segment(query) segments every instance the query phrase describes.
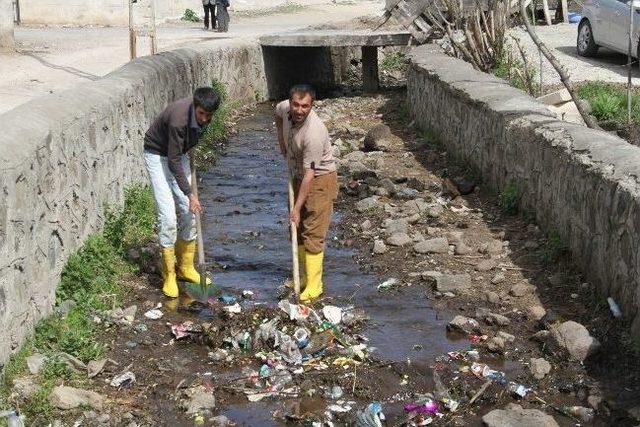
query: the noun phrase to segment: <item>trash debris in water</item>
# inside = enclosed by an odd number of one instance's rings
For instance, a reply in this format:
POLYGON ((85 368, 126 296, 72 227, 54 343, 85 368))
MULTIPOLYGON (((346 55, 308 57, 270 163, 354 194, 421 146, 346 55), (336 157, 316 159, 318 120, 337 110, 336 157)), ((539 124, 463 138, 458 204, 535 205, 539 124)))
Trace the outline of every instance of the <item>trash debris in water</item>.
POLYGON ((136 378, 135 376, 132 372, 128 371, 114 378, 113 378, 111 382, 110 383, 111 386, 120 388, 121 387, 127 387, 132 384, 135 380, 136 378))
POLYGON ((184 322, 170 325, 172 333, 177 340, 188 337, 192 336, 194 334, 198 334, 202 333, 202 326, 196 325, 191 321, 186 321, 184 322))
POLYGON ((363 410, 358 412, 356 419, 356 427, 383 427, 383 422, 385 419, 381 404, 377 402, 372 402, 363 410))
POLYGON ((223 295, 218 298, 223 304, 231 306, 236 304, 237 300, 238 299, 234 296, 230 295, 223 295))
POLYGON ((234 314, 236 314, 241 313, 242 309, 242 307, 237 302, 232 305, 230 305, 223 307, 223 311, 224 310, 229 313, 234 314))
POLYGON ((343 314, 341 308, 334 306, 328 305, 323 307, 322 311, 325 318, 333 325, 337 325, 341 323, 343 314))
POLYGON ((243 290, 242 294, 243 298, 248 299, 252 299, 254 296, 254 292, 250 290, 243 290))
POLYGON ((153 320, 157 320, 163 317, 163 312, 160 310, 158 310, 162 307, 162 303, 158 303, 155 308, 152 309, 146 312, 145 312, 144 316, 149 319, 153 320))

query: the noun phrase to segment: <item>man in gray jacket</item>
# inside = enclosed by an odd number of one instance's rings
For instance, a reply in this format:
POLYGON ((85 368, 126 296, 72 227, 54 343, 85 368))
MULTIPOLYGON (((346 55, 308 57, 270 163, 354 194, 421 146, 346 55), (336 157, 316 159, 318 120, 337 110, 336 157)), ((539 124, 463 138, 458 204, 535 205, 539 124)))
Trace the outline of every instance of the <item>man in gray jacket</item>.
POLYGON ((176 298, 179 293, 177 279, 200 284, 200 276, 194 265, 196 248, 195 213, 200 213, 202 209, 198 198, 191 190, 189 158, 187 154, 198 142, 203 132, 220 104, 220 95, 211 87, 197 88, 192 97, 181 99, 170 104, 157 116, 145 134, 144 143, 144 160, 150 179, 156 203, 159 240, 161 248, 163 283, 163 293, 169 297, 176 298))
POLYGON ((204 30, 209 30, 209 16, 211 13, 211 26, 212 30, 216 29, 216 17, 215 8, 216 0, 202 0, 204 11, 204 30))

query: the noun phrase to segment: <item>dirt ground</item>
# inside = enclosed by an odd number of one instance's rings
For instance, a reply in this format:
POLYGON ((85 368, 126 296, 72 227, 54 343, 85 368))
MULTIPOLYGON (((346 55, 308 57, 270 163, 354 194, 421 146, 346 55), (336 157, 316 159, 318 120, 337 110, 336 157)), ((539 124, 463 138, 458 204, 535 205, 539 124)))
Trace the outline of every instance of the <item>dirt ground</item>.
POLYGON ((230 422, 251 426, 295 424, 354 425, 357 414, 371 402, 380 402, 388 425, 424 425, 432 417, 433 425, 480 426, 482 416, 511 402, 552 415, 558 425, 633 426, 640 422, 632 416, 640 387, 640 366, 625 324, 612 317, 607 305, 588 280, 572 267, 570 256, 552 236, 545 236, 526 215, 510 215, 497 205, 498 198, 429 136, 414 129, 407 116, 401 89, 374 96, 351 95, 317 102, 317 111, 325 121, 340 154, 341 193, 336 206, 336 220, 328 247, 324 297, 312 306, 319 314, 325 305, 355 306, 358 321, 338 325, 333 342, 320 356, 297 367, 284 363, 269 341, 258 341, 253 334, 266 319, 279 318, 280 329, 289 333, 304 323, 316 338, 326 333, 316 325, 290 320, 275 305, 287 290, 277 286, 289 275, 287 247, 282 221, 272 218, 286 204, 269 105, 238 121, 238 134, 233 136, 221 163, 203 176, 203 199, 210 216, 206 219, 208 256, 215 261, 213 275, 225 294, 234 295, 243 307, 241 313, 230 317, 217 299, 166 301, 159 291, 159 278, 152 267, 142 277, 132 277, 126 305, 138 306, 134 321, 122 324, 101 314, 110 325, 101 338, 111 348, 104 370, 85 385, 108 399, 102 411, 58 411, 59 420, 100 426, 226 425, 230 422), (567 320, 579 321, 602 345, 581 364, 539 334, 567 320), (365 134, 378 123, 390 126, 394 137, 386 152, 360 152, 365 134), (439 274, 466 274, 472 279, 466 287, 447 292, 435 290, 433 280, 439 274), (284 388, 269 389, 259 372, 283 365, 289 368, 277 372, 298 371, 284 388), (412 243, 400 247, 389 244, 389 219, 405 218, 412 243), (438 400, 440 416, 413 418, 418 414, 402 410, 404 404, 423 401, 428 397, 438 400), (447 236, 449 245, 443 253, 418 254, 413 248, 414 241, 447 236), (470 334, 446 330, 446 326, 457 314, 477 319, 478 325, 470 334), (198 392, 215 396, 215 407, 187 414, 184 409, 198 392), (588 423, 558 412, 563 405, 594 409, 594 416, 588 423), (545 358, 552 369, 543 379, 535 379, 530 371, 531 358, 545 358), (125 371, 134 371, 137 380, 126 387, 113 387, 108 382, 125 371), (179 340, 170 327, 191 321, 198 331, 179 340), (431 206, 427 212, 408 216, 405 209, 421 198, 431 206), (499 376, 491 380, 472 372, 478 364, 487 364, 499 376), (147 320, 142 314, 161 302, 164 318, 147 320), (379 207, 358 210, 361 202, 378 193, 379 207), (511 382, 523 385, 527 393, 521 398, 507 389, 511 382), (372 253, 375 240, 387 241, 387 252, 372 253), (336 399, 326 396, 338 385, 344 395, 336 399), (356 356, 352 346, 364 344, 365 356, 356 356), (392 277, 396 284, 379 290, 378 285, 392 277), (447 398, 460 404, 454 412, 446 407, 447 398), (256 293, 247 300, 241 296, 246 288, 256 293), (236 171, 243 168, 243 180, 237 181, 236 171), (488 311, 499 317, 487 322, 488 311), (243 331, 253 331, 246 343, 243 331), (501 345, 494 346, 496 337, 501 337, 501 345), (391 301, 391 312, 382 308, 391 301), (543 318, 534 307, 547 312, 543 318), (275 395, 259 396, 270 390, 275 395))
MULTIPOLYGON (((128 29, 123 27, 34 27, 18 26, 15 31, 17 47, 15 54, 0 54, 0 114, 37 97, 70 88, 79 83, 98 79, 129 61, 128 40, 128 29)), ((379 1, 360 0, 351 2, 301 1, 303 7, 298 10, 284 14, 256 13, 251 16, 235 16, 232 10, 229 33, 220 33, 202 30, 202 23, 175 21, 159 25, 157 30, 159 52, 204 43, 214 43, 231 38, 243 38, 252 39, 268 33, 288 31, 321 24, 347 22, 357 17, 380 14, 383 6, 379 1)), ((139 57, 149 53, 149 37, 139 37, 137 46, 139 57)))

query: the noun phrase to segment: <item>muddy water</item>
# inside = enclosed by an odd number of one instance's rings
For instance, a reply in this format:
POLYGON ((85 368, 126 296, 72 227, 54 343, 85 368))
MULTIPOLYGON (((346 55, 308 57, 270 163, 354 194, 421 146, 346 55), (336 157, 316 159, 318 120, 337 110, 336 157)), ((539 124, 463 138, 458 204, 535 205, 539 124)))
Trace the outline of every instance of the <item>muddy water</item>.
MULTIPOLYGON (((287 191, 286 168, 278 149, 270 106, 261 106, 254 116, 242 120, 239 124, 239 132, 230 139, 228 148, 215 167, 201 174, 201 199, 206 210, 204 221, 204 236, 208 260, 214 260, 219 266, 214 273, 215 281, 224 288, 238 291, 249 288, 255 292, 257 300, 269 304, 277 303, 280 285, 291 275, 291 250, 286 227, 287 209, 287 191)), ((338 245, 336 233, 330 233, 325 259, 325 302, 342 306, 351 304, 366 310, 371 320, 365 334, 377 350, 376 354, 379 358, 396 361, 411 359, 412 363, 428 365, 434 357, 455 349, 468 348, 468 341, 455 342, 448 340, 445 334, 445 323, 429 305, 420 286, 384 293, 378 292, 375 286, 388 278, 361 273, 353 257, 353 252, 338 245)), ((272 425, 271 412, 274 406, 269 403, 247 404, 227 407, 225 414, 248 425, 272 425)), ((333 222, 340 221, 340 212, 336 212, 333 222)))

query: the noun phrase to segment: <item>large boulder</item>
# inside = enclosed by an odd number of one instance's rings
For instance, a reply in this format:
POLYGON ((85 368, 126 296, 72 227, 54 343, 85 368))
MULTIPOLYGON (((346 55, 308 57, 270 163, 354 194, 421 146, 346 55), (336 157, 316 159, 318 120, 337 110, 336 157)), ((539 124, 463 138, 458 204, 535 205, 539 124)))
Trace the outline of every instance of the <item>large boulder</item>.
POLYGON ((451 292, 455 293, 468 288, 471 287, 471 278, 469 274, 444 274, 434 278, 436 290, 443 293, 447 292, 451 292))
POLYGON ((395 139, 388 125, 380 124, 373 127, 366 135, 364 141, 364 151, 389 151, 392 147, 395 139))
POLYGON ((598 348, 600 344, 597 339, 591 336, 587 329, 582 325, 573 321, 567 321, 552 329, 552 336, 556 344, 561 348, 567 351, 571 358, 577 361, 582 362, 594 351, 598 348))
POLYGON ((493 410, 482 417, 483 424, 488 427, 560 427, 553 417, 537 409, 523 409, 522 406, 515 404, 509 404, 503 409, 493 410))

